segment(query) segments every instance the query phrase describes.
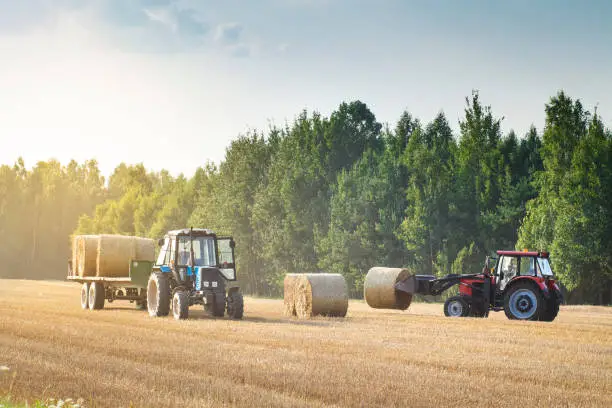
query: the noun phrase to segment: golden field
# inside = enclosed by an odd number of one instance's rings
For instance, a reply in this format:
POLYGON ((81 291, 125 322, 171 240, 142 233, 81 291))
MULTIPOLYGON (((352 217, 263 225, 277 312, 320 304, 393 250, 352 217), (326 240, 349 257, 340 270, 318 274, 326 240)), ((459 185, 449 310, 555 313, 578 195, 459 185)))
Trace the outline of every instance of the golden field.
POLYGON ((445 407, 476 406, 507 407, 612 407, 612 307, 564 306, 553 323, 508 321, 502 312, 494 313, 487 319, 454 319, 443 317, 442 304, 413 304, 407 311, 373 310, 361 301, 350 301, 347 318, 316 318, 304 322, 283 316, 283 301, 245 298, 245 318, 241 321, 208 318, 199 306, 190 307, 190 320, 176 321, 171 318, 152 318, 128 302, 107 303, 102 311, 83 311, 79 303, 80 287, 77 283, 0 280, 0 365, 10 369, 0 372, 0 398, 10 392, 14 402, 48 398, 84 398, 85 406, 204 407, 210 406, 299 407, 349 406, 354 407, 445 407))

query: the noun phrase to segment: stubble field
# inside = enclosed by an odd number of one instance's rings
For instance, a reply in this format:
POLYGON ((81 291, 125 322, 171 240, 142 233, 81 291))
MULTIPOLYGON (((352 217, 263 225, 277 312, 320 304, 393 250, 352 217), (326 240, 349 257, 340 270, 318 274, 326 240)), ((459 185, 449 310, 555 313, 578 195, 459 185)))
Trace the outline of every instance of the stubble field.
POLYGON ((77 283, 0 280, 0 366, 9 367, 0 373, 0 398, 10 392, 12 400, 21 401, 50 398, 83 398, 86 406, 205 407, 209 406, 290 407, 312 406, 409 407, 469 406, 612 407, 612 308, 564 305, 553 323, 508 321, 502 311, 486 319, 451 319, 443 316, 441 304, 413 304, 408 311, 375 310, 358 301, 351 301, 346 319, 317 318, 304 322, 282 316, 282 301, 245 298, 245 318, 241 321, 208 318, 199 306, 190 307, 190 321, 174 321, 171 317, 154 319, 128 302, 107 303, 102 311, 83 311, 79 304, 80 287, 77 283))

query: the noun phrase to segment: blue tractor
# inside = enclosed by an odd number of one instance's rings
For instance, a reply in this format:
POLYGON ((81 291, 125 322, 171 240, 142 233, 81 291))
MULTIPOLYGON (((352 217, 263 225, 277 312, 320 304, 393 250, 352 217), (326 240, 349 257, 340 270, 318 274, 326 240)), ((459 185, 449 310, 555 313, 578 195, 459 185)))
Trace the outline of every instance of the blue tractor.
POLYGON ((149 315, 154 317, 167 316, 171 309, 174 319, 186 319, 191 305, 203 305, 204 310, 212 316, 223 317, 227 311, 227 316, 233 319, 242 319, 244 307, 243 296, 238 287, 231 284, 236 281, 236 270, 234 257, 235 242, 232 237, 218 237, 212 230, 191 228, 170 231, 159 241, 160 251, 148 281, 146 299, 149 315))

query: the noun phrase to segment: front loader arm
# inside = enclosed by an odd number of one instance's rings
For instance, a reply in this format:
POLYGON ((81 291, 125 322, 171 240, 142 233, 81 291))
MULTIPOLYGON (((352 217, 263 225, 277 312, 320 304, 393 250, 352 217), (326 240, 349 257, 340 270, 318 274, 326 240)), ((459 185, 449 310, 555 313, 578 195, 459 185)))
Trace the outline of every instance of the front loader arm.
POLYGON ((478 276, 477 274, 473 274, 469 275, 448 275, 442 278, 437 278, 432 275, 412 275, 402 281, 396 283, 394 286, 396 290, 410 294, 416 294, 438 296, 456 284, 460 284, 462 279, 470 278, 474 278, 478 276))

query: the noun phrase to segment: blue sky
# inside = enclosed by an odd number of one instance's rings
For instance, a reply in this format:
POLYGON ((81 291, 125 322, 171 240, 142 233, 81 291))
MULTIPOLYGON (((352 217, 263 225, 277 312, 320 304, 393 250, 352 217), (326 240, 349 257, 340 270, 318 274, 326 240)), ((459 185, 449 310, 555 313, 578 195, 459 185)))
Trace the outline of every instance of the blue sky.
POLYGON ((591 112, 596 105, 608 126, 612 125, 612 1, 447 1, 283 0, 235 1, 181 0, 0 0, 0 164, 12 164, 21 155, 29 167, 39 160, 55 158, 63 162, 96 158, 107 176, 118 163, 144 163, 147 168, 191 175, 197 166, 222 160, 230 140, 254 127, 264 131, 270 123, 282 124, 293 119, 304 108, 328 115, 343 101, 359 99, 366 103, 381 122, 394 126, 404 109, 426 122, 443 110, 454 128, 463 114, 465 99, 475 88, 497 116, 504 117, 502 129, 524 134, 532 123, 541 131, 544 119, 544 104, 560 89, 581 100, 591 112))

